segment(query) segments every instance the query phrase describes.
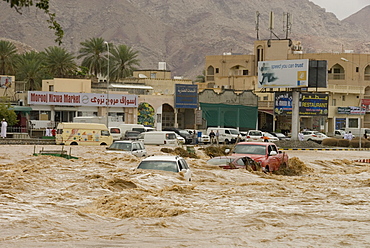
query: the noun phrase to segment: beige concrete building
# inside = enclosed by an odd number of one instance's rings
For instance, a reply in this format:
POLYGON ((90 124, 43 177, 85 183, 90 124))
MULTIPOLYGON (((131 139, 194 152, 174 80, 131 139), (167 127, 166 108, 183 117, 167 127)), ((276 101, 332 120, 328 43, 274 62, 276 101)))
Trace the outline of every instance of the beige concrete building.
POLYGON ((187 79, 172 79, 171 71, 165 70, 143 70, 141 71, 135 71, 133 77, 125 79, 121 82, 110 82, 109 84, 103 80, 99 82, 93 82, 89 79, 78 79, 56 78, 49 80, 43 80, 42 85, 42 90, 39 92, 31 92, 32 96, 28 95, 25 99, 29 104, 32 109, 31 114, 31 121, 36 129, 55 125, 60 122, 71 122, 75 116, 109 116, 107 123, 112 126, 121 123, 137 123, 142 117, 141 111, 146 113, 151 112, 149 119, 146 124, 153 125, 158 131, 165 127, 194 128, 194 109, 179 109, 175 108, 175 99, 174 97, 176 84, 192 84, 192 81, 187 79), (131 96, 137 97, 137 104, 133 107, 119 105, 120 100, 131 96), (84 97, 87 99, 97 98, 97 104, 73 104, 73 99, 84 101, 84 97), (41 99, 43 94, 48 100, 55 98, 53 103, 45 104, 41 99), (104 99, 110 101, 109 107, 104 103, 104 99), (142 102, 147 109, 141 110, 142 102), (57 100, 58 97, 63 98, 63 102, 57 100), (57 95, 62 92, 65 95, 57 95), (64 98, 69 102, 65 103, 64 98))
POLYGON ((329 101, 328 114, 326 117, 300 116, 300 124, 301 128, 309 128, 323 131, 331 135, 335 129, 342 128, 353 128, 366 127, 370 128, 370 115, 367 111, 365 114, 353 113, 343 113, 337 110, 341 108, 357 107, 361 105, 361 99, 365 99, 370 98, 370 54, 356 54, 351 51, 345 51, 329 53, 303 53, 302 43, 288 40, 259 40, 254 43, 254 54, 250 55, 237 55, 226 53, 219 55, 206 56, 205 69, 205 83, 199 83, 199 89, 216 89, 253 90, 259 97, 258 105, 259 113, 259 128, 268 126, 273 130, 290 129, 291 119, 285 117, 283 118, 274 114, 274 92, 285 91, 291 91, 291 89, 282 88, 266 89, 258 88, 257 71, 258 61, 295 60, 301 59, 318 60, 326 60, 328 64, 328 88, 306 88, 301 91, 306 92, 325 93, 329 95, 329 101))

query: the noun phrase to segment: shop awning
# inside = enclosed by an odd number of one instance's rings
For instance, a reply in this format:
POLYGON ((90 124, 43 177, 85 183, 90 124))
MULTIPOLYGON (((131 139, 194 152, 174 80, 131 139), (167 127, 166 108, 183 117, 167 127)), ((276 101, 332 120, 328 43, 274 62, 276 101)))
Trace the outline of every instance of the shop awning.
POLYGON ((28 106, 23 106, 14 105, 10 106, 10 109, 15 111, 18 112, 31 112, 32 110, 32 108, 28 106))

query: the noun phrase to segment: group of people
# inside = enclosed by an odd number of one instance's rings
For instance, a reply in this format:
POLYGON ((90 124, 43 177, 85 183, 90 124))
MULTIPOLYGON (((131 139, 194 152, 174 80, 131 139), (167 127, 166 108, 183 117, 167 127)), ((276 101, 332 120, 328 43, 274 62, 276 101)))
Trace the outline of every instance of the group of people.
POLYGON ((55 138, 56 134, 56 129, 54 128, 49 128, 47 127, 45 131, 45 136, 54 136, 55 138))
POLYGON ((216 134, 212 129, 211 132, 209 134, 211 144, 217 144, 218 146, 219 142, 219 132, 217 129, 216 134))
POLYGON ((343 138, 347 140, 352 140, 353 139, 353 135, 350 130, 349 132, 344 134, 343 138))

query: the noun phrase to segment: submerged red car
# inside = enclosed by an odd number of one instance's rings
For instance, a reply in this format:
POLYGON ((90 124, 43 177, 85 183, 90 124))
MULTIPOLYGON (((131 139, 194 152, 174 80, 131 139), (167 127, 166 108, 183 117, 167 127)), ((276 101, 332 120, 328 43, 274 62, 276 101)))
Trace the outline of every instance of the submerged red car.
POLYGON ((267 142, 239 142, 234 148, 232 152, 233 156, 237 156, 238 157, 243 156, 247 156, 259 163, 264 171, 268 172, 277 171, 280 167, 284 167, 288 166, 288 161, 289 159, 287 154, 283 151, 279 151, 277 146, 273 143, 267 142))

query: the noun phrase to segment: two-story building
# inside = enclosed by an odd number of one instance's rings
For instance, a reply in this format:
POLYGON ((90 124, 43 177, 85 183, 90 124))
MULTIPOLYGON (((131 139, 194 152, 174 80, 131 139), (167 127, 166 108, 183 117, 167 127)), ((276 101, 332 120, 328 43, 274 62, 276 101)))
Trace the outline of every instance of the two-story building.
POLYGON ((258 61, 292 60, 305 59, 314 60, 327 60, 327 88, 313 87, 301 89, 302 92, 311 92, 328 94, 329 98, 328 107, 328 112, 326 116, 300 116, 300 127, 320 130, 330 134, 336 129, 345 128, 349 128, 370 127, 370 113, 358 110, 359 106, 368 110, 368 103, 365 99, 370 98, 370 54, 356 54, 351 51, 345 51, 329 53, 303 53, 301 42, 295 42, 289 39, 284 40, 257 40, 254 45, 254 54, 246 55, 227 53, 220 55, 214 55, 206 56, 205 69, 205 83, 199 83, 200 92, 203 89, 218 89, 251 90, 258 95, 258 128, 270 130, 275 129, 283 130, 291 128, 291 116, 279 116, 274 111, 274 93, 289 91, 292 89, 281 88, 275 89, 264 89, 258 87, 258 61))

